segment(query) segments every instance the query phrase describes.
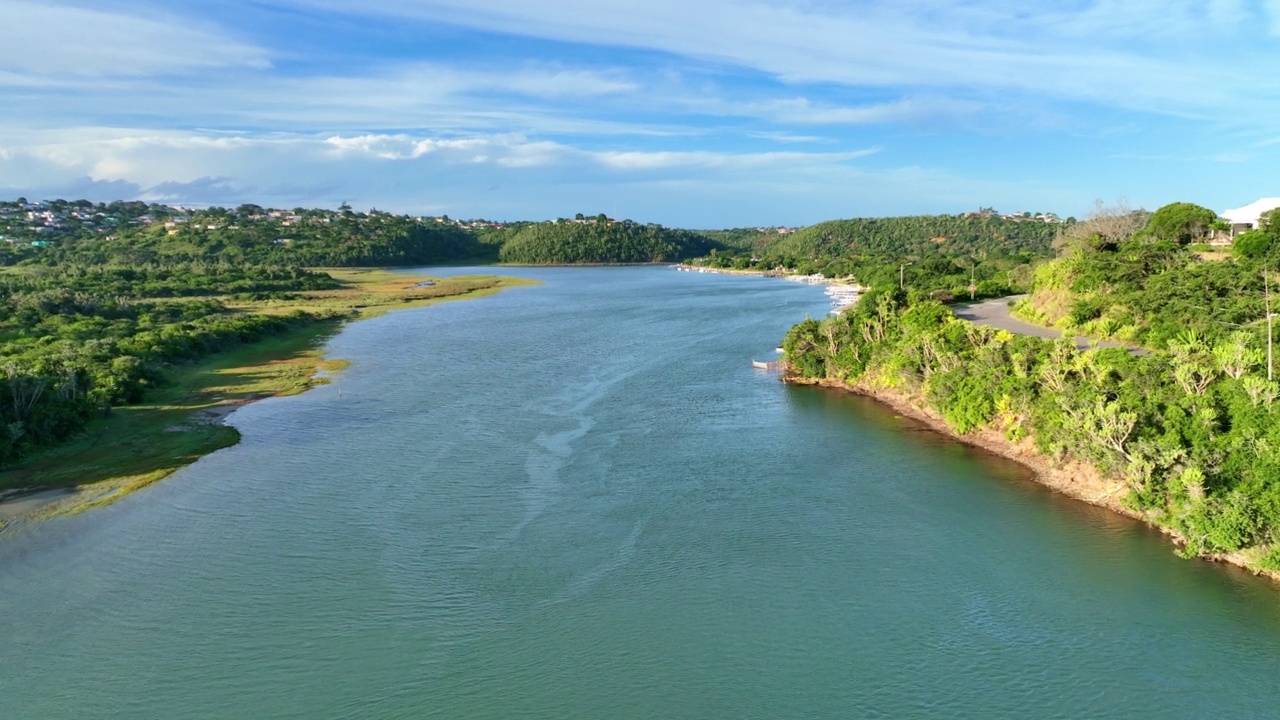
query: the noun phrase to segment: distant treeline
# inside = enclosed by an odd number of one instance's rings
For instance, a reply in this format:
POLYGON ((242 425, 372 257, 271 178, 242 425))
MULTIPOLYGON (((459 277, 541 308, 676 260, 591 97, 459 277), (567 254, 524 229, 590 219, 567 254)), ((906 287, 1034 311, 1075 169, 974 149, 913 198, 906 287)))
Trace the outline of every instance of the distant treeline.
POLYGON ((138 265, 99 265, 76 262, 59 264, 56 268, 34 267, 25 272, 0 274, 0 288, 8 297, 25 298, 38 296, 42 293, 67 293, 84 297, 128 299, 167 298, 240 294, 258 296, 276 293, 336 289, 341 285, 327 275, 292 266, 241 265, 221 260, 216 262, 195 261, 170 264, 149 263, 138 265))
POLYGON ((935 297, 944 300, 1002 296, 1028 286, 1032 263, 1052 257, 1054 241, 1067 224, 1009 220, 986 214, 870 218, 829 221, 787 233, 751 231, 722 231, 711 235, 737 245, 727 250, 718 250, 695 262, 713 267, 770 270, 780 267, 805 274, 821 273, 829 277, 852 276, 864 285, 885 288, 901 285, 935 293, 935 297))
POLYGON ((870 255, 925 255, 940 252, 953 256, 979 255, 994 252, 1007 255, 1022 253, 1043 256, 1050 255, 1052 242, 1059 232, 1060 225, 1033 221, 1010 221, 997 216, 977 215, 929 215, 882 218, 859 218, 824 222, 783 235, 763 250, 776 254, 807 258, 829 256, 870 255))
POLYGON ((273 218, 251 219, 211 210, 195 213, 187 222, 169 227, 159 222, 149 226, 121 230, 111 236, 83 235, 60 239, 28 257, 35 262, 56 266, 68 262, 103 264, 166 264, 197 261, 229 262, 237 264, 326 267, 426 265, 461 261, 489 262, 496 258, 496 248, 483 244, 476 234, 452 225, 424 222, 402 216, 342 214, 312 218, 305 215, 289 226, 273 218))
POLYGON ((701 233, 598 216, 585 219, 503 225, 484 221, 462 222, 442 218, 417 218, 387 213, 296 209, 288 211, 269 210, 253 205, 192 211, 139 203, 87 204, 59 202, 49 204, 53 217, 47 225, 9 221, 8 241, 0 246, 0 265, 32 264, 61 265, 68 263, 129 265, 220 262, 248 265, 324 267, 363 266, 417 266, 459 262, 537 264, 673 262, 701 255, 723 246, 701 233))
POLYGON ((522 264, 628 263, 672 262, 706 254, 719 246, 703 235, 690 231, 666 228, 660 225, 635 223, 631 221, 605 222, 591 220, 582 222, 565 222, 528 224, 508 231, 501 239, 499 258, 502 262, 522 264))

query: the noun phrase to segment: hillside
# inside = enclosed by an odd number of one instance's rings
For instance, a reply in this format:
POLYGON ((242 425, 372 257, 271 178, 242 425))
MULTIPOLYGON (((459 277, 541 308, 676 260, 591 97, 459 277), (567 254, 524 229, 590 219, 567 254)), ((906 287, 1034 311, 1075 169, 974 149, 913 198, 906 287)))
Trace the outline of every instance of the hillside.
MULTIPOLYGON (((1269 226, 1236 236, 1230 256, 1199 251, 1207 246, 1192 244, 1210 231, 1187 232, 1181 225, 1165 229, 1170 210, 1199 207, 1178 202, 1152 214, 1145 226, 1131 226, 1123 233, 1107 236, 1094 233, 1067 245, 1061 257, 1036 268, 1031 295, 1015 308, 1024 319, 1093 337, 1133 342, 1164 350, 1172 340, 1192 334, 1201 338, 1218 338, 1239 330, 1261 337, 1268 286, 1263 276, 1280 261, 1280 228, 1269 226)), ((1192 217, 1194 223, 1208 225, 1208 221, 1192 217)), ((1213 212, 1200 208, 1211 220, 1213 212)))
POLYGON ((255 211, 242 212, 213 209, 167 218, 149 217, 150 223, 114 228, 106 232, 77 229, 51 237, 43 252, 31 255, 30 259, 47 265, 74 262, 92 264, 135 264, 201 261, 300 266, 391 266, 424 265, 465 260, 493 261, 497 250, 481 243, 475 234, 457 226, 380 213, 364 214, 324 211, 300 211, 277 217, 255 211))
POLYGON ((823 222, 783 235, 759 249, 770 254, 800 258, 857 255, 919 256, 936 252, 956 256, 986 253, 1048 255, 1060 225, 1031 220, 1019 221, 1007 220, 998 216, 976 215, 941 215, 846 219, 823 222))
POLYGON ((355 212, 345 205, 338 210, 314 209, 277 210, 253 205, 195 210, 137 202, 98 204, 83 201, 0 202, 0 265, 34 264, 133 265, 199 262, 308 267, 417 266, 457 262, 543 264, 670 262, 702 255, 723 246, 702 233, 598 216, 548 222, 501 223, 451 220, 446 216, 421 218, 375 211, 355 212))
POLYGON ((592 219, 584 221, 548 222, 527 225, 515 229, 507 235, 499 253, 499 259, 505 263, 528 264, 627 263, 672 262, 709 253, 716 245, 703 235, 691 231, 672 229, 653 224, 640 224, 629 221, 613 221, 603 222, 592 219))
POLYGON ((1060 223, 1053 216, 1006 218, 988 212, 968 214, 834 220, 793 231, 773 229, 723 231, 730 249, 718 250, 693 262, 710 267, 767 270, 780 267, 803 274, 820 273, 828 277, 852 277, 865 286, 885 288, 903 286, 945 301, 1006 295, 1027 289, 1033 263, 1051 257, 1053 241, 1074 222, 1060 223))

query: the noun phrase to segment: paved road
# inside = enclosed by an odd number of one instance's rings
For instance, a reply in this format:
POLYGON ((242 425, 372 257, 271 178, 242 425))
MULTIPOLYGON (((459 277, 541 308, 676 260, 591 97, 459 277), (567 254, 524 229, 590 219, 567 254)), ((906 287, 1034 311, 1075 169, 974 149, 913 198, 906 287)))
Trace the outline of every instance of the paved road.
MULTIPOLYGON (((1035 325, 1015 318, 1010 314, 1010 304, 1026 296, 1018 295, 975 303, 963 304, 953 306, 953 311, 960 318, 1014 333, 1052 339, 1062 338, 1062 330, 1035 325)), ((1079 348, 1091 347, 1093 343, 1089 338, 1077 336, 1076 343, 1079 348)), ((1127 348, 1128 346, 1112 341, 1102 341, 1097 343, 1101 347, 1114 347, 1127 348)), ((1144 350, 1128 348, 1136 354, 1147 354, 1144 350)))

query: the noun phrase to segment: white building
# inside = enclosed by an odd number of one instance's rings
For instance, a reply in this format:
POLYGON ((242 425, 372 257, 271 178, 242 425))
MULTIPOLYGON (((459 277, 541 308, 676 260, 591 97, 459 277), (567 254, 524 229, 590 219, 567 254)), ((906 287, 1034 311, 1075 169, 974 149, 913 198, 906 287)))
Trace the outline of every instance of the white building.
POLYGON ((1243 207, 1224 211, 1218 215, 1231 225, 1231 237, 1249 230, 1257 229, 1261 215, 1269 211, 1280 207, 1280 196, 1261 199, 1243 207))

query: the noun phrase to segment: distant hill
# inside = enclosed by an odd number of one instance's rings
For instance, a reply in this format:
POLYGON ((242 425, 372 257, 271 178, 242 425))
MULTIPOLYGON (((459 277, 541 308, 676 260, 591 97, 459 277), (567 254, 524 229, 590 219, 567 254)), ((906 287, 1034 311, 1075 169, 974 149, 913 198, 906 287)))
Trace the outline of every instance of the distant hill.
POLYGON ((259 264, 263 263, 326 267, 424 265, 466 259, 492 260, 493 251, 480 245, 473 234, 453 226, 431 225, 389 217, 360 220, 336 219, 331 222, 284 227, 274 223, 237 222, 237 227, 216 226, 212 229, 192 223, 181 226, 172 233, 155 231, 134 233, 109 241, 96 239, 66 244, 60 248, 65 254, 101 262, 167 262, 212 259, 259 264))
POLYGON ((338 210, 296 208, 292 210, 268 209, 256 205, 192 210, 142 203, 93 204, 86 201, 29 203, 23 200, 0 205, 0 265, 76 263, 114 265, 165 264, 214 261, 241 264, 288 266, 413 266, 455 262, 541 264, 672 262, 706 254, 722 245, 701 233, 598 216, 543 222, 500 223, 481 220, 459 221, 444 216, 419 218, 376 211, 355 212, 345 205, 338 210))
POLYGON ((885 288, 910 285, 920 291, 934 292, 938 298, 997 297, 1027 288, 1032 263, 1054 256, 1052 246, 1062 229, 1072 225, 1056 222, 1055 216, 1002 216, 986 211, 966 214, 834 220, 795 230, 784 228, 741 229, 708 233, 727 246, 693 262, 707 267, 770 270, 780 267, 804 274, 821 273, 828 277, 855 277, 862 285, 885 288))
POLYGON ((671 262, 707 254, 719 245, 702 234, 691 231, 666 228, 660 225, 635 223, 630 221, 600 221, 593 219, 582 221, 547 222, 526 225, 511 230, 502 243, 499 258, 501 262, 521 264, 626 263, 671 262))
POLYGON ((969 214, 833 220, 797 230, 785 228, 746 228, 704 231, 683 230, 598 216, 543 222, 502 223, 413 217, 376 211, 354 212, 351 208, 279 210, 252 205, 194 210, 138 202, 95 204, 84 200, 31 203, 21 200, 0 205, 0 264, 78 262, 92 264, 161 264, 216 261, 284 266, 407 266, 457 262, 543 264, 672 262, 709 255, 713 250, 742 255, 741 263, 796 266, 808 263, 890 261, 906 258, 921 260, 930 256, 1031 258, 1051 256, 1051 244, 1063 225, 1021 216, 1001 217, 988 210, 969 214))
POLYGON ((821 257, 858 255, 903 256, 920 256, 935 253, 957 256, 995 252, 1003 255, 1028 254, 1050 256, 1052 243, 1062 225, 1031 220, 1014 221, 991 215, 939 215, 833 220, 806 227, 789 234, 773 234, 756 249, 775 255, 807 259, 821 257))
MULTIPOLYGON (((5 265, 19 262, 130 265, 220 261, 238 264, 290 266, 402 266, 464 261, 494 262, 498 247, 484 243, 485 236, 456 224, 385 213, 318 210, 269 211, 255 206, 188 211, 162 206, 141 206, 148 214, 114 212, 114 206, 62 209, 54 204, 34 221, 10 220, 6 232, 19 242, 6 242, 0 260, 5 265)), ((8 217, 21 217, 11 210, 8 217)))

